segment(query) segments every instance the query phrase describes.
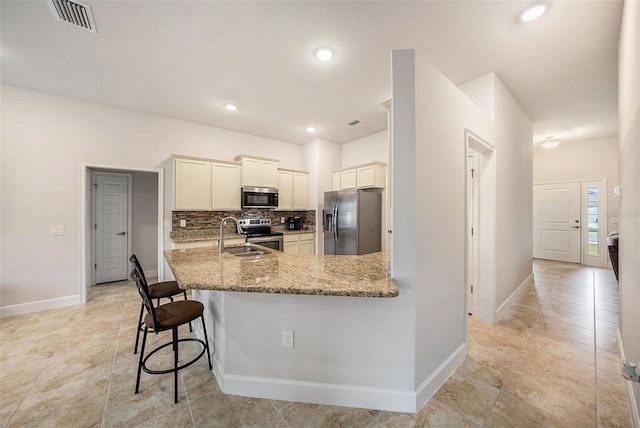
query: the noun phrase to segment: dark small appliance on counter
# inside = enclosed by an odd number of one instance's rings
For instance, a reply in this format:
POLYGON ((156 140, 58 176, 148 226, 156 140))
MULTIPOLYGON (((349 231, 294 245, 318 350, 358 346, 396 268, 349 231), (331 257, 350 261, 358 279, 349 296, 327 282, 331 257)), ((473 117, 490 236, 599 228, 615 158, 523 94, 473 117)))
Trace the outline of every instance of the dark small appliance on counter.
POLYGON ((301 230, 302 228, 302 218, 300 217, 286 217, 286 223, 285 221, 286 230, 301 230))

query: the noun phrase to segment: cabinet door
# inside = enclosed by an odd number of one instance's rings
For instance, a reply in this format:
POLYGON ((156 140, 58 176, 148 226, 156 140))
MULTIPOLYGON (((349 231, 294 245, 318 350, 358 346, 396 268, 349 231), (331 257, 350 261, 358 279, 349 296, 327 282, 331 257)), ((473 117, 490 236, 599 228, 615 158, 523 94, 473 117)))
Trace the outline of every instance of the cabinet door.
POLYGON ((341 171, 341 188, 342 190, 351 189, 355 189, 357 185, 356 176, 356 170, 354 169, 354 170, 341 171))
POLYGON ((278 171, 278 209, 284 210, 288 210, 292 208, 293 200, 293 176, 292 172, 288 171, 278 171))
POLYGON ((299 254, 299 243, 297 240, 295 241, 284 242, 284 253, 288 254, 297 255, 299 254))
POLYGON ((294 210, 306 210, 308 206, 308 174, 295 172, 293 174, 293 204, 292 206, 294 210))
POLYGON ((262 161, 256 159, 246 158, 242 158, 242 186, 252 186, 259 187, 263 186, 262 181, 262 161))
POLYGON ((312 232, 307 234, 299 234, 299 255, 311 255, 315 254, 315 236, 312 232))
POLYGON ((174 159, 175 177, 174 210, 209 210, 211 206, 211 163, 206 161, 193 160, 187 159, 174 159))
POLYGON ((240 165, 220 164, 212 163, 212 201, 211 208, 214 210, 239 211, 241 208, 241 197, 240 195, 241 181, 240 165))
POLYGON ((261 161, 262 165, 262 186, 266 187, 270 187, 277 188, 278 186, 278 171, 276 162, 266 161, 261 161))
POLYGON ((341 173, 339 172, 335 172, 337 173, 333 173, 332 189, 333 191, 337 191, 342 190, 341 185, 341 173))
POLYGON ((374 170, 374 166, 370 166, 366 167, 357 169, 357 184, 358 188, 363 188, 374 187, 375 183, 374 170))

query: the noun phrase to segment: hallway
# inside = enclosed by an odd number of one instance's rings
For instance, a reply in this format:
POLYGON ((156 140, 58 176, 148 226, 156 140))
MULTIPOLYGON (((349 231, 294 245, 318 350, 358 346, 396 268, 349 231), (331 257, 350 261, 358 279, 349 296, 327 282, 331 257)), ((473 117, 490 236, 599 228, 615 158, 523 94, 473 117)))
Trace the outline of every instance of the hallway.
POLYGON ((132 353, 140 300, 132 281, 92 287, 87 304, 55 310, 0 319, 0 426, 87 426, 206 427, 212 426, 317 427, 410 427, 414 426, 459 427, 463 426, 506 427, 629 427, 630 423, 623 380, 620 374, 616 341, 618 313, 618 285, 612 271, 570 264, 535 260, 534 265, 535 282, 530 283, 504 318, 496 326, 469 319, 469 354, 462 365, 416 415, 247 398, 222 394, 204 359, 180 373, 180 403, 173 405, 173 386, 171 376, 143 375, 140 394, 133 395, 137 358, 132 353))

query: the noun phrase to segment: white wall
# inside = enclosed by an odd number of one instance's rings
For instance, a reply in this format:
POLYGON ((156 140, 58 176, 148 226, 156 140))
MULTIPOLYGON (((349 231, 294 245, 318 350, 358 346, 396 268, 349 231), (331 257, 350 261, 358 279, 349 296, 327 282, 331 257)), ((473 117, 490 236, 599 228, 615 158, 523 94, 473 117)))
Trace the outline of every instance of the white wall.
POLYGON ((148 276, 156 276, 148 274, 158 271, 158 174, 147 172, 136 171, 132 173, 132 226, 133 230, 132 235, 132 252, 135 253, 148 276))
POLYGON ((357 165, 375 161, 389 163, 389 140, 388 131, 384 130, 342 145, 342 168, 346 168, 357 165))
POLYGON ((619 150, 617 137, 608 137, 594 140, 559 145, 553 149, 545 149, 538 146, 533 151, 533 181, 537 184, 567 181, 589 180, 606 178, 608 187, 607 209, 609 214, 607 218, 608 233, 614 230, 618 230, 618 226, 610 221, 618 215, 620 202, 614 195, 613 188, 619 184, 618 173, 618 160, 619 150))
MULTIPOLYGON (((387 175, 389 171, 389 135, 387 130, 385 130, 347 143, 342 146, 342 168, 346 168, 375 161, 387 164, 386 169, 387 175)), ((387 235, 386 231, 392 227, 387 224, 387 188, 381 194, 382 201, 381 224, 381 251, 387 251, 387 235)), ((399 215, 403 214, 400 211, 399 215)))
POLYGON ((332 171, 341 167, 342 145, 319 139, 308 143, 303 146, 303 164, 305 169, 309 171, 309 206, 316 211, 316 254, 323 254, 324 252, 322 213, 324 206, 324 192, 332 190, 332 171))
MULTIPOLYGON (((428 382, 436 375, 438 380, 428 386, 430 396, 466 355, 466 309, 465 247, 466 217, 465 128, 491 140, 491 122, 481 110, 435 68, 428 63, 426 57, 417 52, 415 65, 416 81, 415 111, 416 149, 414 154, 399 161, 394 138, 394 195, 400 185, 397 178, 413 170, 415 178, 415 206, 412 221, 407 223, 398 213, 403 212, 401 200, 394 199, 394 259, 403 258, 413 249, 405 247, 397 232, 402 229, 402 237, 415 232, 415 265, 416 276, 414 286, 416 294, 416 387, 428 382), (450 365, 444 369, 440 367, 449 361, 450 365), (416 165, 407 171, 409 163, 416 165)), ((394 91, 393 110, 398 105, 394 91)), ((394 136, 398 125, 394 122, 394 136)))
POLYGON ((495 147, 496 165, 496 222, 497 226, 495 272, 495 307, 489 310, 496 311, 496 316, 505 311, 511 297, 517 289, 532 273, 532 216, 533 212, 532 199, 533 174, 532 165, 532 123, 494 72, 487 75, 461 85, 460 88, 490 117, 494 119, 494 135, 492 140, 487 140, 495 147))
POLYGON ((494 73, 495 85, 495 131, 494 138, 497 160, 497 265, 496 302, 498 309, 532 273, 532 258, 533 238, 532 229, 533 199, 532 144, 533 138, 532 123, 499 78, 494 73))
POLYGON ((159 166, 172 153, 228 160, 241 153, 280 159, 282 167, 302 169, 302 146, 167 118, 119 109, 28 90, 3 84, 1 90, 2 106, 2 152, 1 167, 2 197, 1 232, 3 244, 0 298, 3 307, 44 300, 69 298, 78 303, 80 290, 80 234, 84 220, 80 220, 81 163, 132 169, 152 169, 159 166), (65 225, 65 236, 49 236, 49 225, 65 225))
MULTIPOLYGON (((640 361, 640 271, 639 257, 640 253, 640 102, 638 95, 640 91, 640 7, 640 1, 625 1, 619 48, 619 173, 622 196, 620 203, 619 281, 620 289, 620 326, 622 355, 629 361, 636 362, 640 361)), ((631 397, 632 414, 635 419, 635 426, 640 426, 638 411, 640 404, 640 383, 627 383, 631 397)))

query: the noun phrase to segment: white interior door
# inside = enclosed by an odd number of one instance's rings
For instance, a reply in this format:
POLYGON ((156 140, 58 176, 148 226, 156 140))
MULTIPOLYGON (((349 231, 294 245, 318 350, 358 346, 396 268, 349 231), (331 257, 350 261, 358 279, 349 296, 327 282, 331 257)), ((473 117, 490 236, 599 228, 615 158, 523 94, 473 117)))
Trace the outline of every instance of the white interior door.
POLYGON ((479 253, 478 249, 479 243, 479 192, 478 183, 479 179, 478 156, 478 152, 474 152, 468 155, 467 196, 467 211, 468 219, 467 219, 469 231, 468 236, 468 267, 468 313, 472 315, 476 314, 478 285, 478 271, 479 253))
POLYGON ((96 284, 101 283, 124 280, 128 278, 128 260, 129 248, 128 227, 129 177, 120 175, 95 175, 96 190, 95 223, 95 258, 96 284))
POLYGON ((571 182, 567 183, 547 184, 534 185, 533 218, 533 254, 534 258, 579 263, 581 262, 581 206, 580 199, 581 186, 580 182, 571 182))

